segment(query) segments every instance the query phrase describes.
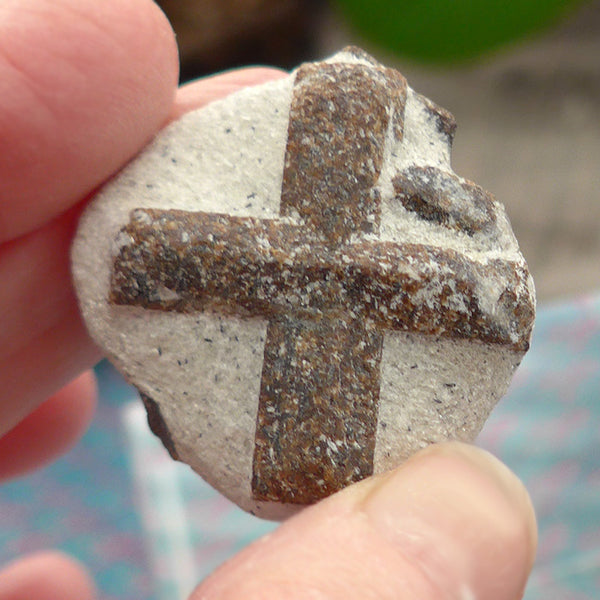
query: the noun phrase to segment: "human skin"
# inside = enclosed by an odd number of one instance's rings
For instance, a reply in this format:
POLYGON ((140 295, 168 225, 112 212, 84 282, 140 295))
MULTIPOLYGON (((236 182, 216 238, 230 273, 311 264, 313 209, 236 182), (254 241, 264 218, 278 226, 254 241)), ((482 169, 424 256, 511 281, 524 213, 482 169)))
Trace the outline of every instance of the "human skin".
MULTIPOLYGON (((168 121, 243 87, 283 76, 279 70, 258 68, 235 71, 201 80, 177 89, 177 51, 171 27, 157 7, 148 0, 3 0, 0 4, 0 340, 0 481, 20 476, 51 461, 73 445, 91 421, 96 400, 95 382, 90 367, 102 356, 88 336, 79 314, 69 274, 69 248, 80 211, 97 188, 129 161, 168 121)), ((513 600, 520 597, 535 555, 536 537, 535 519, 528 495, 516 477, 489 453, 461 444, 443 444, 425 450, 391 473, 359 482, 291 519, 267 537, 250 546, 199 585, 192 597, 196 599, 312 598, 343 599, 364 598, 513 600)), ((94 598, 94 586, 82 565, 60 553, 46 552, 17 558, 0 572, 0 600, 94 598)))

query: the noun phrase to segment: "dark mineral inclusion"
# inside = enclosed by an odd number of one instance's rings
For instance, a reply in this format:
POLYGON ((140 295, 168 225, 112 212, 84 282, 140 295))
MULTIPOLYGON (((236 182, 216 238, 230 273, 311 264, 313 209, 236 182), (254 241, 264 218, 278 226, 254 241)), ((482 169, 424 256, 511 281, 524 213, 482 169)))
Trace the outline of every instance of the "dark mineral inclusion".
MULTIPOLYGON (((368 57, 369 64, 307 64, 297 72, 291 108, 284 167, 280 215, 294 220, 278 221, 209 213, 146 209, 134 210, 124 231, 133 239, 115 258, 110 295, 111 303, 185 312, 209 310, 244 318, 262 318, 268 320, 253 459, 252 491, 255 499, 308 505, 372 473, 380 382, 380 363, 384 330, 410 331, 457 338, 472 338, 525 351, 533 317, 533 305, 518 300, 516 290, 526 288, 527 272, 509 261, 493 260, 483 266, 456 252, 423 245, 373 241, 380 224, 380 196, 375 187, 382 167, 385 134, 389 126, 398 140, 402 136, 407 84, 397 71, 383 68, 368 57), (502 326, 478 305, 475 283, 487 277, 499 277, 508 282, 500 302, 508 317, 502 326), (416 300, 419 291, 433 281, 440 284, 428 303, 416 300), (424 269, 416 278, 407 264, 444 265, 444 269, 424 269), (451 301, 458 293, 468 312, 458 312, 451 301)), ((422 218, 469 234, 495 226, 490 197, 475 184, 460 185, 451 174, 415 169, 400 174, 392 181, 399 201, 422 218), (461 211, 453 197, 457 192, 471 199, 471 211, 461 211)), ((429 101, 425 106, 450 138, 454 131, 452 117, 429 101)), ((154 429, 173 445, 154 406, 154 429)))

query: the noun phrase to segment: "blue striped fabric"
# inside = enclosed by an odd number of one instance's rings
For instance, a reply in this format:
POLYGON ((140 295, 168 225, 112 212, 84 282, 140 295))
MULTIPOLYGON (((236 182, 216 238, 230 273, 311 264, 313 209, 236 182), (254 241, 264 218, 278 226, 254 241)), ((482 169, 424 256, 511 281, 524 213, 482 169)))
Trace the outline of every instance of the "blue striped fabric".
MULTIPOLYGON (((196 583, 224 560, 275 525, 247 515, 219 495, 183 465, 173 462, 147 429, 144 414, 132 391, 106 362, 97 368, 102 398, 97 418, 82 442, 64 458, 43 471, 0 488, 0 561, 6 561, 22 553, 55 546, 71 553, 90 566, 104 598, 171 600, 184 597, 196 583)), ((532 346, 521 367, 506 398, 501 401, 477 442, 496 454, 521 476, 532 495, 540 524, 540 548, 537 563, 525 596, 527 600, 579 600, 596 598, 600 587, 600 295, 540 309, 532 346)))

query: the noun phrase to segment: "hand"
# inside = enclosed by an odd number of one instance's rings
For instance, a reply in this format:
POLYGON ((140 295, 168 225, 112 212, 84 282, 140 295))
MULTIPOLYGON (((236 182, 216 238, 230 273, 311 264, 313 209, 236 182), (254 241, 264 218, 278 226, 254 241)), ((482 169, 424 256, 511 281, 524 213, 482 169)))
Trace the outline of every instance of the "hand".
MULTIPOLYGON (((242 87, 282 76, 280 71, 265 69, 242 70, 199 81, 177 90, 177 57, 173 33, 161 12, 148 0, 4 0, 0 5, 0 290, 0 385, 0 479, 16 476, 44 464, 67 449, 87 427, 95 402, 95 384, 89 368, 101 356, 85 332, 70 283, 68 250, 80 210, 96 188, 132 158, 165 123, 179 115, 242 87)), ((484 452, 459 444, 444 444, 420 453, 395 472, 361 482, 292 518, 271 535, 247 548, 199 586, 192 598, 344 598, 388 598, 513 600, 520 597, 536 551, 535 517, 523 486, 504 466, 484 452)), ((93 585, 82 566, 61 554, 45 553, 13 562, 0 573, 0 600, 93 598, 93 585)))

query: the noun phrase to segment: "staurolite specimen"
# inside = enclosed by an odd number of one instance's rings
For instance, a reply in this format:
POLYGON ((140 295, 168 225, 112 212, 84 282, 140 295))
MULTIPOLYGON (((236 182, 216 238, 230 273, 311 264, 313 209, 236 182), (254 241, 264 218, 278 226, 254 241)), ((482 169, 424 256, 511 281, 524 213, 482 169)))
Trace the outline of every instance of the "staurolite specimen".
POLYGON ((174 457, 190 465, 211 484, 246 510, 268 518, 281 518, 367 476, 391 468, 427 444, 448 439, 473 440, 507 386, 529 343, 535 313, 533 284, 503 209, 490 193, 451 172, 450 149, 455 127, 452 115, 412 90, 399 72, 383 67, 359 49, 349 48, 325 61, 301 66, 287 78, 242 91, 190 114, 165 129, 151 145, 99 193, 83 216, 73 248, 73 271, 82 311, 92 335, 115 364, 139 390, 148 411, 150 425, 174 457))

